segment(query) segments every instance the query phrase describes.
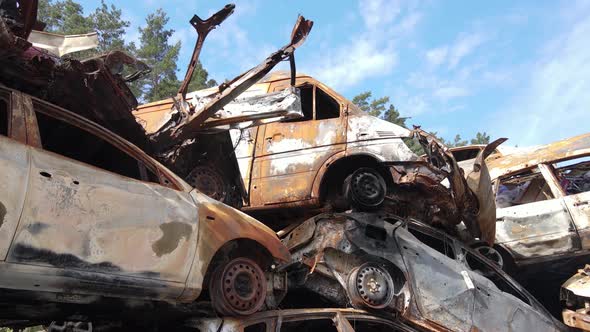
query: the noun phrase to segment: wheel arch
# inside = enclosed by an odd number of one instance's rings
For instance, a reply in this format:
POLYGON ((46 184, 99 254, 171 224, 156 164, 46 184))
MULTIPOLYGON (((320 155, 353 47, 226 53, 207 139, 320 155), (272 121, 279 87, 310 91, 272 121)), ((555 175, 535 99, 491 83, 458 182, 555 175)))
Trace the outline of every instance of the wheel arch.
MULTIPOLYGON (((311 197, 319 199, 321 201, 325 199, 327 194, 327 191, 331 184, 340 180, 344 181, 344 178, 355 170, 361 167, 375 167, 379 166, 379 163, 384 161, 381 156, 367 152, 351 154, 348 154, 344 151, 330 157, 321 167, 316 176, 313 183, 311 197)), ((393 181, 390 173, 382 170, 377 169, 381 172, 388 185, 392 183, 393 181)))
POLYGON ((199 212, 199 233, 197 246, 191 269, 186 282, 186 286, 180 300, 184 302, 190 302, 198 297, 204 285, 204 280, 215 255, 237 244, 238 249, 243 249, 244 257, 252 253, 251 246, 257 246, 256 252, 264 252, 269 254, 272 260, 283 262, 288 262, 291 258, 289 251, 277 237, 276 233, 253 218, 235 209, 229 207, 202 194, 195 194, 199 212))

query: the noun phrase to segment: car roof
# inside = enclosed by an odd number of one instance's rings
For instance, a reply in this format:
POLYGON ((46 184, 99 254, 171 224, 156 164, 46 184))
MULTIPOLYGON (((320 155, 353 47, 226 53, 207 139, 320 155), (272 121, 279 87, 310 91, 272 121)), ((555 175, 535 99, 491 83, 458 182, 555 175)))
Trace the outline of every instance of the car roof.
POLYGON ((590 155, 590 133, 580 135, 543 145, 526 148, 519 148, 511 153, 486 161, 490 174, 492 180, 505 176, 520 172, 520 171, 532 168, 540 164, 547 163, 556 163, 568 159, 587 156, 590 155))

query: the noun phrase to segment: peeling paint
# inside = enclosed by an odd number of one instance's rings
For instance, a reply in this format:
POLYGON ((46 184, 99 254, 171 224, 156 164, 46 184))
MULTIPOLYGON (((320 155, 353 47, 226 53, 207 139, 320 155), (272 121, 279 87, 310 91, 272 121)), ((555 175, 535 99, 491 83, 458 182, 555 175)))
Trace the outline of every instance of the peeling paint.
POLYGON ((162 231, 162 237, 152 244, 152 248, 158 257, 173 252, 178 246, 182 238, 187 242, 192 232, 192 227, 188 224, 180 222, 172 222, 168 223, 162 224, 161 223, 160 228, 162 231))

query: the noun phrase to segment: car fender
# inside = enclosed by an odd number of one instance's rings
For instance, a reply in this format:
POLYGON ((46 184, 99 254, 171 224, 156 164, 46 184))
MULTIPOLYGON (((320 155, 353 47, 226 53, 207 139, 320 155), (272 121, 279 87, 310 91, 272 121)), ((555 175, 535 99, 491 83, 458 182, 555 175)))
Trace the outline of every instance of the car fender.
POLYGON ((274 260, 282 262, 289 262, 291 258, 289 251, 281 242, 274 231, 253 218, 236 209, 230 207, 194 190, 190 193, 196 203, 199 217, 199 238, 195 257, 187 280, 185 289, 180 298, 181 302, 190 302, 198 297, 203 287, 203 283, 211 262, 216 253, 227 243, 239 239, 246 239, 255 241, 263 247, 273 256, 274 260))

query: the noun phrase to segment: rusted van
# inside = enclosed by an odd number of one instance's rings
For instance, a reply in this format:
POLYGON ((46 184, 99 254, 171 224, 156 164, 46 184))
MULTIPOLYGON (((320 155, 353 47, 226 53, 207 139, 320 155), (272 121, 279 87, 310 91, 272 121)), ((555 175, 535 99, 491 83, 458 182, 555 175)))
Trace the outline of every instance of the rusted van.
MULTIPOLYGON (((243 192, 241 205, 244 210, 258 210, 297 207, 318 207, 324 204, 337 202, 342 196, 342 188, 345 178, 360 168, 372 168, 383 162, 413 160, 415 156, 402 139, 410 136, 410 130, 367 114, 337 92, 310 76, 300 73, 296 76, 295 84, 300 93, 303 116, 298 118, 263 124, 244 129, 230 131, 243 192)), ((221 173, 225 163, 230 162, 222 157, 219 162, 197 165, 185 178, 189 183, 206 193, 218 193, 224 191, 225 182, 233 176, 221 173)), ((134 114, 149 134, 166 115, 172 100, 138 106, 134 114)), ((291 86, 290 74, 285 72, 275 72, 245 91, 240 97, 260 95, 284 90, 291 86)), ((187 99, 207 95, 208 89, 187 94, 187 99)))

